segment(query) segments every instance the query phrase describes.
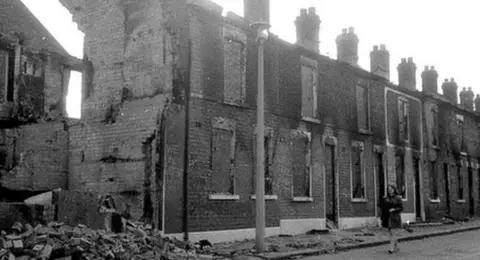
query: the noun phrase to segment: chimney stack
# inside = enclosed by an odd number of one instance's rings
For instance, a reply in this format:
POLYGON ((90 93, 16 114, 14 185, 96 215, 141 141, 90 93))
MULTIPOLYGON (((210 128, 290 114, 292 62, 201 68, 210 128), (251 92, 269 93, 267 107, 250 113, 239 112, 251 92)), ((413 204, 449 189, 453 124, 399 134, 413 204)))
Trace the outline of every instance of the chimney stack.
POLYGON ((270 0, 244 0, 244 18, 249 21, 252 22, 258 22, 260 21, 270 23, 270 0))
POLYGON ((445 79, 444 83, 442 84, 443 94, 445 97, 455 104, 459 103, 458 102, 458 99, 457 94, 458 86, 454 80, 454 78, 450 78, 450 82, 448 79, 445 79))
POLYGON ((380 44, 380 50, 376 44, 373 48, 373 50, 370 54, 370 65, 371 73, 382 77, 388 80, 390 80, 390 58, 389 53, 384 44, 380 44))
POLYGON ((354 32, 354 27, 349 27, 347 32, 347 29, 342 29, 342 34, 338 36, 336 40, 337 46, 337 59, 340 61, 347 62, 353 65, 357 66, 358 62, 358 46, 359 40, 357 36, 354 32))
POLYGON ((475 100, 475 111, 478 113, 480 113, 480 94, 477 94, 475 100))
POLYGON ((409 57, 408 60, 404 58, 401 59, 401 63, 397 66, 398 71, 399 81, 399 86, 410 90, 416 90, 416 66, 414 62, 412 57, 409 57))
POLYGON ((295 24, 296 25, 297 43, 298 44, 314 52, 319 53, 319 35, 320 25, 321 21, 316 11, 315 7, 310 7, 307 14, 307 9, 301 9, 300 14, 296 19, 295 24))
POLYGON ((460 95, 461 105, 462 105, 468 110, 473 111, 474 99, 475 96, 471 88, 472 87, 468 87, 468 91, 466 87, 463 87, 462 92, 461 90, 460 95))
POLYGON ((429 67, 425 65, 425 68, 421 75, 422 79, 422 88, 424 92, 433 93, 437 94, 438 92, 438 72, 436 71, 434 66, 429 67))

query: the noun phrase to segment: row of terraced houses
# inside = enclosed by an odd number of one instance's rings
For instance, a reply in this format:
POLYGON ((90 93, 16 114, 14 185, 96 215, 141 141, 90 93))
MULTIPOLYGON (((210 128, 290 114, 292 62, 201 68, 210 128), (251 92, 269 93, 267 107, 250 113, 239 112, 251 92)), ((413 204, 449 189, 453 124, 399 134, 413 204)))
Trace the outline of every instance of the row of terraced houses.
MULTIPOLYGON (((63 128, 54 128, 68 139, 57 138, 53 141, 64 155, 48 177, 55 181, 36 188, 30 181, 23 181, 32 189, 62 188, 74 191, 88 191, 112 195, 119 210, 131 205, 133 217, 150 221, 167 235, 181 235, 185 230, 183 219, 187 218, 191 239, 209 239, 213 242, 253 237, 255 224, 255 139, 257 59, 256 33, 249 26, 251 21, 269 21, 269 0, 245 0, 244 18, 232 13, 222 16, 222 8, 209 0, 146 0, 141 3, 118 1, 61 0, 85 35, 85 55, 81 67, 69 65, 79 61, 64 58, 65 70, 80 70, 83 74, 82 95, 82 120, 64 120, 65 112, 49 122, 12 124, 0 133, 14 133, 13 129, 35 128, 62 122, 63 128), (185 96, 190 89, 189 143, 188 160, 184 160, 185 136, 185 96), (186 216, 182 206, 186 198, 188 207, 186 216), (184 167, 188 167, 188 182, 184 178, 184 167)), ((459 218, 480 214, 480 95, 475 96, 470 87, 460 89, 452 77, 440 83, 438 74, 433 66, 425 66, 417 85, 417 68, 412 58, 402 59, 398 65, 398 86, 390 81, 390 57, 385 45, 373 46, 370 57, 372 67, 367 71, 358 66, 358 38, 353 28, 343 29, 337 38, 337 60, 319 54, 320 18, 314 8, 301 9, 296 21, 297 43, 291 44, 272 34, 265 46, 265 153, 266 157, 265 175, 267 235, 296 234, 332 225, 342 229, 366 225, 378 225, 379 211, 377 204, 389 183, 397 186, 404 200, 403 221, 435 221, 447 215, 459 218)), ((2 175, 2 184, 27 176, 15 172, 2 175)), ((25 167, 20 163, 3 164, 6 172, 25 167)), ((11 155, 5 150, 5 163, 23 152, 17 150, 11 155)), ((30 164, 40 170, 46 162, 32 159, 30 164)), ((25 48, 19 42, 10 42, 13 50, 25 48)), ((12 112, 2 120, 11 122, 17 116, 12 112)), ((21 69, 12 73, 13 78, 22 74, 21 69)), ((48 73, 31 76, 46 79, 48 73)), ((46 179, 38 174, 32 174, 33 178, 46 179)), ((15 90, 17 84, 6 85, 15 90)))

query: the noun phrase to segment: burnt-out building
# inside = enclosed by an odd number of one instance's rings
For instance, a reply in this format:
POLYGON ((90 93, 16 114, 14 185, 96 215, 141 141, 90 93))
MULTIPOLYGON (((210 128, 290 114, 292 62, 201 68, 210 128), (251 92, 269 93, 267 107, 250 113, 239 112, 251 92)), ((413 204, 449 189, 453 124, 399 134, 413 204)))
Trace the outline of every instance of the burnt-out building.
POLYGON ((0 188, 0 201, 9 201, 22 200, 15 191, 41 191, 59 188, 66 188, 68 173, 66 152, 68 151, 67 140, 68 133, 63 122, 66 117, 65 103, 70 72, 72 70, 81 70, 81 62, 70 56, 24 5, 21 1, 11 0, 5 0, 0 2, 0 188))
MULTIPOLYGON (((245 19, 233 13, 222 16, 222 8, 209 0, 159 1, 155 0, 104 2, 81 0, 61 0, 85 34, 85 47, 82 119, 69 125, 68 188, 72 190, 101 192, 113 196, 119 211, 131 205, 132 217, 149 221, 165 234, 179 236, 188 230, 191 239, 222 241, 253 237, 255 224, 255 143, 258 48, 255 31, 250 28, 251 21, 269 21, 269 1, 245 1, 245 19)), ((367 225, 378 225, 378 200, 384 196, 388 183, 398 187, 405 202, 404 221, 433 220, 443 214, 444 208, 437 198, 430 197, 432 175, 429 170, 431 160, 449 164, 449 181, 455 182, 452 165, 463 164, 462 172, 475 165, 479 151, 476 142, 478 115, 470 109, 471 92, 462 94, 468 104, 463 106, 447 100, 451 91, 443 95, 431 94, 438 86, 432 83, 436 73, 432 67, 424 78, 424 91, 417 91, 416 68, 412 58, 402 59, 398 65, 399 85, 390 82, 390 57, 385 45, 373 46, 370 72, 358 67, 358 37, 353 28, 344 28, 336 39, 338 56, 335 60, 319 54, 320 19, 315 8, 301 9, 296 20, 297 40, 293 45, 272 34, 265 44, 265 151, 266 235, 295 234, 329 226, 342 229, 367 225), (436 144, 432 144, 432 125, 438 125, 436 144), (438 111, 434 121, 429 111, 438 111), (457 117, 465 120, 459 129, 457 117), (455 157, 467 153, 463 161, 455 157)), ((465 203, 460 199, 450 206, 457 216, 467 215, 465 203)), ((473 180, 472 189, 478 190, 478 178, 473 180)), ((467 190, 462 188, 463 200, 467 201, 467 190)), ((449 195, 455 198, 452 184, 449 195)), ((436 190, 441 201, 442 190, 436 190)))

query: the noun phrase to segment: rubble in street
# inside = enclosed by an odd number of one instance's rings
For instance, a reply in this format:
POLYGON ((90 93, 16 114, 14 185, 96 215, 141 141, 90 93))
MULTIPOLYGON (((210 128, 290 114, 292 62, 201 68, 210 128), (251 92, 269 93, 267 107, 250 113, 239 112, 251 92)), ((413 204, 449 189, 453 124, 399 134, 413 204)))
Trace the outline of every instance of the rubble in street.
POLYGON ((124 232, 120 233, 114 233, 103 230, 94 230, 80 224, 74 227, 54 222, 50 223, 46 226, 39 224, 34 227, 29 224, 23 225, 17 221, 8 231, 1 231, 0 240, 0 260, 57 259, 68 260, 87 259, 91 260, 98 259, 156 259, 169 260, 192 259, 214 259, 210 256, 197 254, 208 251, 207 247, 185 243, 176 239, 163 238, 158 231, 153 231, 151 225, 146 225, 142 223, 127 221, 124 232))

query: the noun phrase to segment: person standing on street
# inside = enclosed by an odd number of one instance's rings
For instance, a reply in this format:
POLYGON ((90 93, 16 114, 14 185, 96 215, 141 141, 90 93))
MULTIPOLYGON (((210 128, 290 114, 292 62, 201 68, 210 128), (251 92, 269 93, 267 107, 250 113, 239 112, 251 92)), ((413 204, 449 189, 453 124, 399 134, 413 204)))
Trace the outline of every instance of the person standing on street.
POLYGON ((398 241, 395 235, 395 230, 402 227, 400 214, 403 210, 403 202, 402 198, 398 193, 396 187, 390 184, 387 189, 387 195, 380 201, 382 227, 388 228, 389 232, 390 240, 390 248, 388 252, 391 254, 399 250, 398 241))

